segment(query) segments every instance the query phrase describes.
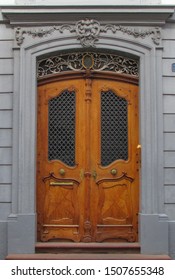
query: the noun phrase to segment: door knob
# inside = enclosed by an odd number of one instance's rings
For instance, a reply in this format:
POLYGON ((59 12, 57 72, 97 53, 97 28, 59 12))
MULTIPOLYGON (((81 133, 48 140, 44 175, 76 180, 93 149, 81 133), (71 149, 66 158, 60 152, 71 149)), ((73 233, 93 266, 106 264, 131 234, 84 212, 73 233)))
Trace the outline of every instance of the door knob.
POLYGON ((111 173, 114 177, 117 173, 117 168, 116 170, 115 168, 111 170, 111 173))
POLYGON ((59 173, 62 177, 63 176, 65 175, 65 171, 62 167, 59 171, 59 173))

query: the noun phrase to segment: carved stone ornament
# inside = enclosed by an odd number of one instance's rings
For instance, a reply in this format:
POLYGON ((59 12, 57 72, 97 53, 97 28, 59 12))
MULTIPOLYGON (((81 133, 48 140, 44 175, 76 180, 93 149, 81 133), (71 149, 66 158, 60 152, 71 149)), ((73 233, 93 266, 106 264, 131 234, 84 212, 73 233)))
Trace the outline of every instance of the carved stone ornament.
POLYGON ((151 36, 152 40, 154 44, 159 45, 161 37, 161 31, 159 27, 154 27, 146 29, 142 29, 138 27, 132 28, 119 25, 112 24, 102 25, 96 20, 92 19, 85 19, 79 21, 74 24, 65 24, 60 26, 46 27, 35 29, 26 29, 18 27, 15 33, 15 37, 18 45, 20 46, 23 42, 25 38, 25 34, 34 37, 32 38, 40 37, 44 37, 49 35, 55 32, 64 33, 64 30, 68 30, 71 33, 75 33, 77 37, 83 47, 95 47, 95 43, 99 40, 100 33, 107 33, 109 29, 115 34, 119 32, 126 34, 135 38, 143 38, 151 36))
POLYGON ((98 39, 99 34, 101 29, 100 28, 100 24, 98 21, 91 19, 85 19, 87 20, 82 20, 77 22, 75 27, 76 29, 77 36, 80 41, 81 45, 85 47, 90 47, 90 46, 94 47, 95 45, 95 41, 99 40, 98 39))

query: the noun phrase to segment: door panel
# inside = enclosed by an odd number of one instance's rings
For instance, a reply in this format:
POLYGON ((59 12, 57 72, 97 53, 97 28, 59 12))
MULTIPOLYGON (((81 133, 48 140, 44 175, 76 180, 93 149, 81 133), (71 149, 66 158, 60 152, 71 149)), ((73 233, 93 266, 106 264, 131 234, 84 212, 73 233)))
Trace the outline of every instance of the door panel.
POLYGON ((37 201, 38 223, 38 239, 44 241, 54 239, 81 242, 100 242, 108 240, 113 241, 125 240, 130 241, 137 241, 138 192, 139 188, 139 167, 137 146, 138 142, 138 87, 129 83, 103 79, 87 79, 75 79, 50 83, 38 87, 38 118, 37 161, 37 201))
POLYGON ((38 207, 39 239, 46 241, 52 239, 58 239, 80 241, 83 208, 84 195, 83 184, 80 188, 80 172, 84 165, 83 151, 84 147, 83 143, 80 139, 85 138, 85 132, 83 124, 84 119, 83 112, 84 114, 83 96, 80 92, 84 92, 85 88, 84 84, 80 79, 72 82, 65 81, 45 85, 38 88, 38 170, 37 175, 38 207))
MULTIPOLYGON (((137 147, 138 145, 138 87, 127 83, 122 83, 114 81, 98 80, 94 80, 92 90, 94 99, 92 103, 92 111, 96 113, 93 114, 92 127, 93 135, 95 135, 96 141, 92 137, 91 142, 92 150, 91 152, 93 169, 96 173, 96 178, 92 186, 94 195, 94 204, 98 213, 95 217, 94 225, 95 237, 95 241, 105 241, 111 239, 115 241, 119 238, 124 240, 133 241, 137 240, 137 226, 139 174, 137 147)), ((94 209, 92 206, 92 212, 94 209)), ((94 215, 93 211, 92 216, 94 215)))

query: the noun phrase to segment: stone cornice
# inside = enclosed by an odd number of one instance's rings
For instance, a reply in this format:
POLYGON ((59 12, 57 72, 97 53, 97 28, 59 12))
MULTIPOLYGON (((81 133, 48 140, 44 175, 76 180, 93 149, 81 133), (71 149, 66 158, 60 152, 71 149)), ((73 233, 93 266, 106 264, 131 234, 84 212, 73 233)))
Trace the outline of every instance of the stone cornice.
POLYGON ((5 20, 8 20, 11 25, 18 26, 23 25, 27 26, 36 25, 55 24, 67 22, 77 21, 83 18, 88 17, 105 22, 115 22, 115 24, 128 25, 155 25, 153 26, 159 25, 160 26, 165 24, 169 17, 173 15, 174 11, 174 6, 163 6, 157 5, 159 6, 3 6, 1 11, 3 16, 5 20))

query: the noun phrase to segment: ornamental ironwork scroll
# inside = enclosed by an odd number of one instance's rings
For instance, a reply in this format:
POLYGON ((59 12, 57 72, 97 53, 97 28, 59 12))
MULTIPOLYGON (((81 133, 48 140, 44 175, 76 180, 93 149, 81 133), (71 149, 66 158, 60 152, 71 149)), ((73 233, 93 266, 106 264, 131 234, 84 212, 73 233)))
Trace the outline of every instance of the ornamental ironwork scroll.
POLYGON ((139 64, 138 60, 133 59, 118 55, 114 54, 100 53, 90 52, 86 53, 82 52, 73 52, 75 53, 63 54, 59 54, 58 56, 54 56, 47 58, 42 59, 38 61, 37 66, 37 75, 38 79, 41 78, 66 71, 79 71, 84 70, 88 67, 86 63, 84 58, 91 58, 93 62, 89 66, 92 71, 111 71, 120 74, 125 74, 137 77, 139 76, 139 64))
POLYGON ((75 34, 77 39, 83 47, 94 47, 99 38, 102 33, 107 33, 109 29, 114 34, 121 33, 126 34, 135 38, 139 38, 143 39, 150 36, 152 40, 155 45, 159 45, 161 38, 161 29, 158 27, 143 28, 139 27, 130 27, 112 24, 102 25, 99 21, 92 19, 87 19, 87 18, 77 22, 74 24, 66 24, 58 26, 46 27, 32 29, 17 27, 15 33, 16 42, 19 46, 23 43, 26 34, 35 38, 40 38, 48 36, 55 32, 64 33, 65 30, 67 30, 71 33, 75 34))

